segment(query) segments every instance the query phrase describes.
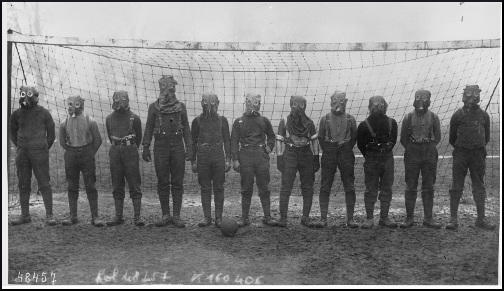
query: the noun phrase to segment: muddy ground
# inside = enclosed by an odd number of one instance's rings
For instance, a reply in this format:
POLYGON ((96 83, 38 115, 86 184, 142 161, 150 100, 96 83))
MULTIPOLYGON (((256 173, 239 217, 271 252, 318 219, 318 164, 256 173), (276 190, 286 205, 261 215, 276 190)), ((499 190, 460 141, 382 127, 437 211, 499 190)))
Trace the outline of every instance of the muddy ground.
MULTIPOLYGON (((474 228, 475 208, 470 192, 465 194, 460 207, 460 226, 458 231, 428 229, 421 226, 423 211, 421 200, 417 200, 416 217, 417 225, 408 230, 383 228, 378 226, 371 230, 349 229, 344 226, 345 207, 343 193, 331 197, 329 227, 324 229, 309 229, 300 225, 302 198, 295 192, 291 198, 289 212, 289 225, 285 229, 262 226, 262 210, 255 191, 251 210, 252 226, 240 230, 234 238, 223 237, 216 227, 199 228, 197 224, 202 217, 200 199, 196 187, 185 191, 182 217, 187 223, 185 230, 169 226, 160 228, 151 225, 136 227, 132 225, 132 201, 127 199, 125 205, 126 224, 120 226, 97 228, 90 224, 88 203, 82 190, 79 200, 79 225, 47 227, 43 224, 44 210, 40 196, 34 195, 31 207, 32 223, 9 228, 9 283, 30 284, 278 284, 286 285, 293 284, 384 284, 489 285, 498 284, 499 230, 486 231, 474 228)), ((147 223, 152 223, 161 215, 156 193, 144 193, 142 213, 147 223)), ((226 192, 225 215, 238 220, 241 211, 239 194, 226 192)), ((436 220, 446 225, 449 215, 449 203, 447 195, 438 195, 435 199, 436 220)), ((499 224, 499 192, 489 191, 487 201, 487 215, 493 223, 499 224)), ((111 193, 100 193, 99 206, 104 219, 111 219, 114 212, 111 193)), ((403 194, 394 194, 391 212, 392 219, 402 221, 405 215, 403 194)), ((66 193, 54 193, 54 211, 61 220, 68 211, 66 193)), ((361 224, 365 217, 362 193, 357 195, 356 220, 361 224)), ((278 195, 272 195, 272 215, 278 219, 278 195)), ((317 194, 312 209, 313 218, 320 216, 317 194)), ((19 206, 9 210, 9 219, 20 213, 19 206)), ((379 202, 374 216, 378 220, 379 202)))

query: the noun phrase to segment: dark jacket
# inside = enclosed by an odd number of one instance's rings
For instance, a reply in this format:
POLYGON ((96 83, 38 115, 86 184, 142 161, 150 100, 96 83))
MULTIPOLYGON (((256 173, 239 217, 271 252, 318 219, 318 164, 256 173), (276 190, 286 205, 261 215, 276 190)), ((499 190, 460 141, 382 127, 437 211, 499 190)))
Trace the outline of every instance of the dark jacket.
POLYGON ((13 112, 10 118, 10 126, 11 138, 13 142, 17 147, 26 148, 50 148, 53 144, 55 140, 55 125, 52 117, 48 110, 38 104, 35 107, 27 109, 28 108, 19 108, 13 112))
POLYGON ((165 137, 170 143, 177 142, 183 139, 186 149, 186 155, 191 158, 192 154, 192 144, 190 128, 185 104, 180 101, 182 110, 170 113, 161 113, 156 104, 156 102, 149 104, 148 113, 145 130, 142 142, 142 145, 149 147, 153 136, 157 139, 161 139, 165 137))
POLYGON ((485 147, 485 145, 490 141, 490 119, 488 114, 479 107, 474 109, 461 108, 454 113, 450 121, 449 140, 450 144, 455 147, 459 147, 469 149, 473 149, 485 147))
POLYGON ((416 131, 420 136, 415 139, 424 138, 430 138, 432 143, 436 145, 440 142, 441 138, 440 125, 439 119, 437 115, 431 111, 427 111, 424 116, 423 122, 426 124, 414 124, 413 125, 414 115, 417 114, 415 111, 408 113, 402 122, 402 125, 400 141, 405 148, 407 144, 411 142, 411 137, 416 131))
POLYGON ((227 160, 231 159, 230 144, 230 138, 229 125, 226 117, 222 116, 218 116, 218 118, 214 118, 210 119, 204 117, 200 115, 193 120, 191 128, 193 151, 191 159, 193 161, 195 161, 198 148, 201 144, 210 144, 210 145, 222 143, 223 144, 226 157, 227 160))
POLYGON ((260 115, 252 116, 245 114, 244 115, 236 119, 233 125, 231 136, 231 152, 233 160, 238 160, 238 152, 240 148, 240 143, 242 146, 247 145, 267 145, 271 151, 273 150, 275 143, 275 135, 271 123, 268 118, 260 115))
POLYGON ((396 121, 393 119, 391 119, 392 129, 389 128, 389 117, 385 115, 371 115, 367 118, 373 130, 376 134, 376 138, 374 140, 368 127, 364 121, 359 124, 357 131, 357 145, 362 154, 365 156, 370 150, 368 146, 373 142, 382 143, 380 144, 390 143, 386 148, 386 152, 391 152, 397 141, 398 127, 396 121))
POLYGON ((110 114, 106 117, 106 124, 107 134, 112 145, 114 142, 111 136, 114 136, 118 138, 122 138, 131 134, 135 134, 135 142, 138 148, 141 144, 142 134, 141 122, 140 117, 129 110, 125 112, 121 112, 115 111, 110 114))

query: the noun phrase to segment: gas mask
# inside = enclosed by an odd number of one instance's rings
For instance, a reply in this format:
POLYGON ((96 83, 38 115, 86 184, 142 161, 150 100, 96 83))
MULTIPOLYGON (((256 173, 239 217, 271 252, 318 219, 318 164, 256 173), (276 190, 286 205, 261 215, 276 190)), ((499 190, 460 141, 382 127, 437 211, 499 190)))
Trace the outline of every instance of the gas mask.
POLYGON ((35 87, 24 86, 20 86, 20 97, 19 102, 22 108, 31 108, 37 105, 38 103, 38 98, 39 94, 35 87))
POLYGON ((246 113, 253 115, 255 115, 259 114, 260 107, 261 101, 261 95, 257 94, 248 93, 247 95, 246 93, 245 99, 246 113))
POLYGON ((386 113, 387 107, 388 105, 385 100, 382 96, 374 96, 369 99, 369 105, 368 107, 371 115, 385 115, 386 113))
POLYGON ((290 103, 291 110, 291 114, 294 116, 300 116, 304 114, 306 107, 306 100, 304 97, 300 96, 291 96, 290 103))
POLYGON ((464 107, 471 109, 474 109, 478 107, 478 103, 480 102, 480 94, 481 90, 478 85, 467 85, 464 89, 463 95, 463 99, 462 100, 464 104, 464 107))
POLYGON ((427 112, 428 108, 430 105, 430 101, 431 93, 430 91, 421 89, 422 90, 417 90, 415 93, 415 98, 413 106, 414 106, 416 112, 419 113, 423 113, 427 112))
POLYGON ((217 95, 212 93, 206 93, 202 95, 202 99, 201 103, 203 111, 203 115, 207 117, 217 116, 218 107, 219 105, 219 101, 217 95))
POLYGON ((125 91, 115 91, 113 95, 113 102, 112 106, 113 110, 117 111, 118 112, 124 112, 128 110, 129 110, 129 100, 128 93, 125 91))
POLYGON ((159 79, 160 96, 160 100, 165 103, 172 102, 176 98, 175 95, 176 90, 175 86, 178 84, 176 80, 170 75, 163 75, 161 79, 159 79))
POLYGON ((75 96, 71 96, 67 98, 67 110, 70 116, 75 117, 81 115, 83 111, 84 107, 84 99, 77 95, 75 96))
POLYGON ((346 108, 346 104, 348 100, 347 98, 346 100, 346 93, 341 91, 335 91, 333 95, 331 97, 331 110, 334 114, 338 115, 339 114, 345 113, 346 108))

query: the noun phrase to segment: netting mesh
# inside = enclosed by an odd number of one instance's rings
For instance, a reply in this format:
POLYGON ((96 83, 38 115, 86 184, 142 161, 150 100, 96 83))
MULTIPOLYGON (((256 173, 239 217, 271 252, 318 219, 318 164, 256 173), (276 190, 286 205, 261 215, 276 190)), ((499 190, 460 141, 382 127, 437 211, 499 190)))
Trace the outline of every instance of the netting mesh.
MULTIPOLYGON (((389 104, 387 114, 401 123, 404 116, 412 110, 414 92, 422 87, 432 92, 431 110, 439 116, 442 128, 442 139, 438 147, 440 158, 438 166, 437 188, 448 189, 451 182, 451 147, 448 142, 449 121, 453 113, 462 106, 461 97, 465 84, 478 84, 481 89, 481 105, 491 116, 491 140, 487 147, 488 152, 486 182, 488 187, 499 188, 500 130, 499 92, 500 72, 500 48, 360 51, 345 50, 341 51, 316 50, 306 51, 280 51, 207 50, 86 46, 14 43, 12 62, 12 111, 18 108, 18 88, 26 82, 37 87, 40 92, 40 105, 49 109, 56 124, 56 134, 67 115, 64 101, 70 94, 78 94, 85 99, 85 112, 97 120, 104 142, 96 157, 98 190, 110 190, 111 184, 108 157, 109 144, 106 137, 105 118, 111 111, 112 93, 117 90, 129 91, 131 109, 140 116, 144 128, 149 103, 154 102, 159 94, 158 79, 163 75, 173 75, 177 82, 177 98, 186 104, 190 123, 201 111, 200 99, 203 92, 215 92, 220 98, 219 113, 227 117, 230 124, 244 112, 244 92, 256 92, 262 95, 262 114, 270 119, 275 130, 281 118, 289 114, 289 99, 291 95, 304 95, 308 101, 307 113, 318 126, 320 118, 329 111, 330 96, 335 89, 347 91, 347 112, 355 117, 358 123, 364 120, 368 113, 368 98, 374 95, 383 95, 389 104)), ((62 149, 57 140, 50 152, 51 183, 55 191, 64 191, 66 187, 62 149)), ((156 178, 152 163, 141 162, 142 189, 156 191, 156 178)), ((398 143, 394 149, 396 160, 395 187, 404 187, 403 147, 398 143)), ((18 191, 12 143, 9 166, 9 194, 18 191)), ((362 159, 357 157, 355 189, 364 190, 362 159)), ((188 163, 184 184, 197 184, 197 177, 189 169, 188 163)), ((277 175, 273 156, 271 172, 277 175)), ((341 191, 341 183, 336 182, 334 187, 341 191)), ((238 179, 232 183, 239 185, 238 179)))

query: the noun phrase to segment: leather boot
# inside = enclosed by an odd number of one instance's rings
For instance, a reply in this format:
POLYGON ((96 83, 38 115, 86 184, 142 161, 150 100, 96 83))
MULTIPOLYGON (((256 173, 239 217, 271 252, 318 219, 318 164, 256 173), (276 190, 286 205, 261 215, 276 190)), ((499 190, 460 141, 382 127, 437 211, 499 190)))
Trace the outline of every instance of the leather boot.
POLYGON ((215 211, 215 226, 219 228, 220 228, 222 221, 223 207, 224 201, 223 197, 224 197, 223 193, 219 195, 215 195, 215 191, 214 193, 214 197, 215 211), (220 198, 216 197, 218 196, 222 198, 220 198))
POLYGON ((155 222, 155 226, 160 227, 166 226, 172 223, 173 222, 173 218, 168 214, 164 215, 162 215, 161 219, 155 222))
POLYGON ((74 197, 70 198, 69 196, 69 210, 70 212, 68 217, 62 221, 62 225, 68 226, 71 225, 78 223, 77 215, 77 211, 78 199, 74 197))
POLYGON ((366 215, 367 219, 366 220, 361 226, 362 229, 369 229, 373 228, 374 224, 374 203, 365 201, 366 215))
POLYGON ((161 196, 160 194, 159 199, 162 212, 162 216, 161 219, 155 222, 155 226, 160 227, 166 226, 172 223, 172 218, 170 214, 169 196, 161 196))
POLYGON ((477 219, 475 223, 475 227, 481 228, 485 230, 494 230, 496 227, 496 225, 492 224, 486 219, 485 214, 485 196, 479 193, 477 194, 473 194, 476 206, 477 212, 477 219))
POLYGON ((101 219, 98 214, 98 200, 96 199, 91 199, 93 200, 89 200, 89 202, 91 213, 91 223, 93 226, 100 227, 104 226, 105 224, 101 219))
POLYGON ((58 224, 56 220, 53 215, 53 201, 52 192, 49 187, 49 189, 44 189, 40 191, 42 193, 42 197, 43 199, 46 212, 46 219, 45 221, 46 225, 50 226, 54 226, 58 224))
POLYGON ((457 191, 451 190, 449 191, 450 197, 450 215, 451 217, 449 222, 446 226, 446 229, 453 230, 457 230, 458 228, 458 221, 457 216, 458 218, 458 209, 460 200, 462 193, 457 191))
POLYGON ((430 228, 439 229, 441 228, 441 224, 437 223, 434 221, 432 211, 433 213, 433 192, 428 192, 422 193, 422 197, 424 209, 424 218, 423 225, 430 228))
POLYGON ((319 226, 318 224, 312 222, 308 216, 302 216, 301 219, 301 225, 311 228, 315 228, 319 226))
POLYGON ((397 224, 388 217, 389 210, 390 206, 390 203, 388 202, 381 201, 380 204, 380 216, 379 225, 391 228, 393 228, 397 227, 397 224))
POLYGON ((276 226, 283 227, 287 227, 287 215, 285 214, 286 215, 281 215, 281 217, 279 221, 277 222, 276 226))
POLYGON ((31 222, 31 217, 29 213, 29 199, 30 193, 26 194, 27 193, 23 194, 20 193, 20 197, 21 215, 10 221, 11 226, 19 225, 31 222))
POLYGON ((405 199, 406 217, 405 221, 399 226, 402 228, 409 228, 413 226, 414 224, 414 211, 416 202, 416 198, 415 200, 411 199, 405 199))
POLYGON ((354 218, 354 204, 348 205, 348 204, 346 205, 347 219, 346 226, 349 228, 357 228, 359 227, 357 223, 355 223, 354 218))
POLYGON ((272 226, 276 226, 278 222, 273 219, 270 214, 270 197, 269 192, 267 196, 268 197, 263 197, 261 200, 262 208, 263 206, 264 216, 261 222, 265 225, 272 226))
POLYGON ((172 191, 173 203, 173 220, 172 222, 175 227, 180 228, 184 228, 185 226, 185 222, 180 218, 180 214, 182 205, 182 198, 183 194, 181 190, 176 190, 178 191, 172 191))
POLYGON ((134 212, 134 222, 135 226, 144 226, 145 224, 145 223, 141 218, 141 198, 134 198, 132 200, 134 212))
POLYGON ((241 219, 238 223, 239 228, 240 227, 244 227, 250 225, 249 214, 251 202, 251 197, 246 197, 246 196, 242 194, 241 200, 242 206, 242 215, 241 219))
POLYGON ((112 221, 107 222, 107 225, 110 226, 115 226, 124 223, 123 214, 124 199, 116 198, 115 200, 114 198, 115 211, 115 215, 112 221))

